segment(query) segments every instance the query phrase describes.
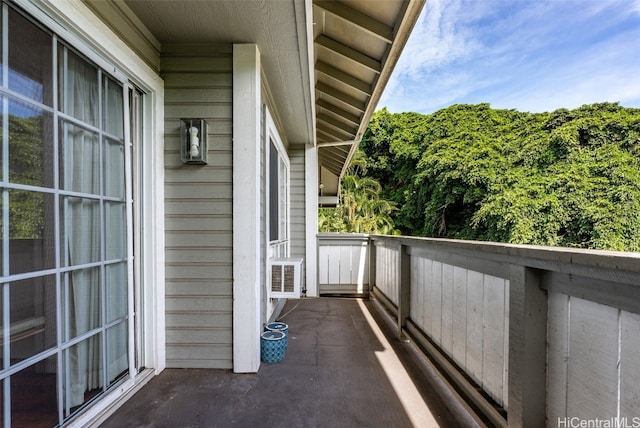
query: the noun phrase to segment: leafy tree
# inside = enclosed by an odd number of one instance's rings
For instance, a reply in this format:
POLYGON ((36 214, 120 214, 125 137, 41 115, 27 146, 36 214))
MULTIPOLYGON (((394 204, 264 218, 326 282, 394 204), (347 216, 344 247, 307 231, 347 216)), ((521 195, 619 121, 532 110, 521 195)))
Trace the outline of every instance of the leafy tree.
POLYGON ((429 115, 413 113, 391 114, 385 109, 375 113, 361 145, 368 167, 367 175, 377 179, 382 187, 381 196, 400 207, 391 214, 402 234, 546 245, 640 251, 640 109, 624 108, 613 102, 583 106, 573 110, 562 109, 549 113, 532 114, 509 110, 492 110, 488 104, 452 106, 429 115))

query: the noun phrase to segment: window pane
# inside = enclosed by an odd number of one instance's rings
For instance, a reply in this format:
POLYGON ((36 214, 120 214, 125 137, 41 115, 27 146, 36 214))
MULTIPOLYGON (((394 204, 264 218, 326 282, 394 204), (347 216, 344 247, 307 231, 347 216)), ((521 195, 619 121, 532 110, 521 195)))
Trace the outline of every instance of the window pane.
MULTIPOLYGON (((0 141, 2 141, 4 137, 3 136, 6 131, 5 130, 4 115, 5 117, 4 110, 4 105, 5 105, 4 101, 5 97, 0 96, 0 102, 2 106, 3 111, 0 117, 0 141)), ((9 155, 4 153, 4 143, 0 147, 0 180, 4 182, 4 158, 9 155)))
POLYGON ((98 135, 82 128, 65 122, 61 122, 60 133, 60 173, 61 187, 66 190, 99 195, 100 191, 99 148, 99 139, 98 135))
MULTIPOLYGON (((4 296, 5 292, 4 289, 10 287, 9 283, 2 283, 0 286, 0 330, 1 328, 0 335, 0 343, 5 343, 6 337, 5 339, 4 323, 5 303, 4 296)), ((4 353, 3 351, 1 356, 0 354, 0 368, 5 368, 4 359, 4 353)), ((0 389, 2 389, 2 382, 0 382, 0 389)))
MULTIPOLYGON (((4 46, 4 42, 3 44, 4 36, 4 29, 3 22, 4 21, 0 20, 0 85, 4 85, 4 65, 3 61, 4 55, 3 56, 4 46)), ((1 388, 1 381, 0 383, 0 390, 1 388)), ((2 418, 0 418, 0 420, 5 420, 2 418)))
POLYGON ((62 237, 62 257, 64 266, 71 266, 100 261, 101 255, 100 222, 100 205, 99 201, 85 198, 65 197, 62 203, 61 214, 61 231, 64 233, 62 237))
POLYGON ((100 326, 101 311, 100 280, 100 268, 88 268, 69 272, 64 274, 64 286, 65 308, 68 326, 65 337, 66 341, 100 326))
POLYGON ((122 142, 107 139, 104 148, 104 179, 105 195, 108 196, 124 199, 125 191, 125 168, 124 147, 122 142))
POLYGON ((102 360, 101 356, 102 352, 101 340, 99 335, 95 335, 69 348, 64 354, 65 364, 62 366, 66 369, 65 378, 68 388, 65 388, 65 407, 69 412, 65 411, 65 415, 71 414, 81 405, 88 401, 102 391, 102 360))
POLYGON ((37 363, 17 373, 10 378, 11 386, 11 427, 50 427, 58 425, 57 388, 56 384, 57 374, 57 358, 53 356, 45 360, 37 363))
POLYGON ((128 372, 128 365, 127 350, 128 346, 127 333, 127 322, 121 322, 107 331, 107 380, 109 385, 128 372))
POLYGON ((58 51, 60 56, 58 57, 60 86, 59 92, 60 104, 62 111, 84 122, 94 126, 99 126, 98 120, 99 108, 98 73, 98 69, 94 66, 70 50, 64 47, 60 47, 58 51))
POLYGON ((35 107, 15 100, 9 100, 9 182, 53 188, 53 128, 52 114, 35 107))
POLYGON ((278 164, 279 158, 277 150, 272 141, 269 145, 269 217, 269 241, 275 241, 279 239, 279 202, 278 164))
POLYGON ((37 354, 56 345, 57 341, 56 332, 56 297, 55 276, 51 275, 20 281, 16 281, 10 284, 10 335, 11 364, 14 364, 37 354))
POLYGON ((9 88, 29 98, 47 105, 52 105, 52 36, 41 29, 13 10, 9 8, 9 38, 10 42, 9 53, 9 88))
MULTIPOLYGON (((10 378, 7 378, 0 382, 0 393, 1 403, 4 404, 4 384, 6 383, 10 383, 10 378)), ((0 407, 0 420, 4 421, 4 405, 3 405, 1 406, 0 407)))
POLYGON ((9 230, 10 270, 12 274, 28 272, 51 268, 55 267, 55 244, 53 218, 54 196, 48 194, 18 190, 9 190, 9 230))
POLYGON ((124 203, 116 202, 111 202, 105 201, 105 237, 106 255, 105 259, 108 260, 123 258, 126 256, 126 241, 125 224, 126 220, 125 205, 124 203))
POLYGON ((124 123, 123 100, 123 89, 121 85, 113 80, 105 76, 104 81, 104 101, 103 114, 104 118, 103 125, 103 129, 107 132, 120 138, 124 138, 124 123))
POLYGON ((105 280, 106 286, 106 305, 107 317, 106 322, 109 323, 119 318, 126 317, 128 309, 127 266, 125 262, 115 264, 106 266, 106 276, 105 280))

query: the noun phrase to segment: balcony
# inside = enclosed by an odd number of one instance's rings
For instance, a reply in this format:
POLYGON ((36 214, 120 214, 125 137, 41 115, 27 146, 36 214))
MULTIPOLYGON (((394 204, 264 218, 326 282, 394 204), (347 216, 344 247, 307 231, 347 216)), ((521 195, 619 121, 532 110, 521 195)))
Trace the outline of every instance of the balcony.
POLYGON ((167 369, 149 383, 103 424, 103 428, 128 426, 205 427, 398 427, 473 426, 477 425, 463 406, 452 398, 453 394, 446 390, 436 374, 410 343, 394 340, 392 322, 377 309, 374 301, 360 299, 320 298, 288 301, 281 318, 289 325, 289 345, 283 362, 275 364, 262 364, 258 374, 235 374, 225 370, 199 370, 167 369))
POLYGON ((318 236, 318 267, 320 293, 367 296, 373 299, 306 299, 289 301, 281 315, 290 327, 291 338, 285 361, 274 365, 263 364, 257 375, 235 375, 222 371, 165 370, 103 425, 109 427, 128 422, 148 427, 155 420, 172 425, 172 417, 181 426, 336 426, 633 426, 640 418, 640 254, 405 237, 323 234, 318 236))
POLYGON ((338 285, 344 289, 357 277, 362 279, 351 288, 369 290, 396 318, 396 336, 410 338, 427 354, 453 388, 491 426, 566 426, 583 421, 640 422, 640 286, 640 254, 435 239, 372 236, 364 247, 361 238, 321 234, 318 271, 330 289, 338 285), (359 266, 359 274, 349 270, 349 266, 359 266), (357 264, 353 260, 366 260, 369 264, 357 264))

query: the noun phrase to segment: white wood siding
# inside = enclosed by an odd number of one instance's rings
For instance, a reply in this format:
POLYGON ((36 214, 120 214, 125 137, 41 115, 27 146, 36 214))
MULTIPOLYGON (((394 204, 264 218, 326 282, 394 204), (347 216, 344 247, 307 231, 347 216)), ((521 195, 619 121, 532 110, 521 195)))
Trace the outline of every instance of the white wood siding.
POLYGON ((329 236, 320 236, 321 243, 318 252, 318 281, 320 294, 363 294, 369 292, 369 265, 368 238, 365 236, 360 239, 342 240, 339 235, 329 236))
POLYGON ((398 250, 399 247, 393 248, 382 245, 376 247, 376 285, 394 305, 398 306, 398 265, 399 261, 398 250))
MULTIPOLYGON (((508 363, 507 347, 508 325, 508 280, 415 255, 411 256, 411 319, 428 336, 501 406, 506 406, 507 396, 506 390, 508 363)), ((379 250, 385 247, 377 247, 378 260, 377 265, 383 264, 379 250)), ((382 258, 389 259, 388 248, 382 252, 382 258)), ((386 295, 391 299, 392 295, 386 295)))
POLYGON ((547 383, 547 426, 557 426, 558 419, 577 417, 584 419, 621 419, 626 417, 629 424, 640 414, 640 400, 638 386, 640 382, 640 315, 558 292, 549 292, 549 318, 548 333, 549 349, 547 383))
MULTIPOLYGON (((303 278, 307 277, 304 272, 307 268, 306 239, 306 183, 305 179, 306 173, 306 147, 299 145, 290 148, 288 152, 290 164, 290 256, 294 258, 301 258, 304 260, 303 265, 303 278)), ((303 283, 302 289, 306 291, 306 284, 303 283)))
POLYGON ((166 329, 167 367, 232 368, 232 89, 232 45, 220 45, 164 45, 161 63, 161 74, 165 81, 165 155, 166 329), (184 165, 180 162, 179 139, 180 118, 204 118, 208 123, 208 166, 184 165))

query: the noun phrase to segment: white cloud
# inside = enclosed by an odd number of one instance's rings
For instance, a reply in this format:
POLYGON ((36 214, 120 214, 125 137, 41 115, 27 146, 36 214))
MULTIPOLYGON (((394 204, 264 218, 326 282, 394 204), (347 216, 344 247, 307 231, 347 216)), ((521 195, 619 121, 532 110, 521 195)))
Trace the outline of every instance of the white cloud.
POLYGON ((624 105, 640 106, 640 85, 635 77, 640 75, 640 0, 633 0, 633 8, 638 14, 629 13, 629 0, 541 0, 534 2, 511 0, 482 1, 478 0, 429 0, 416 26, 379 105, 388 107, 392 111, 415 111, 427 113, 454 103, 490 102, 494 107, 514 108, 531 111, 546 111, 561 107, 573 107, 592 102, 619 101, 624 105))
MULTIPOLYGON (((425 8, 413 31, 386 89, 380 105, 395 110, 392 106, 399 100, 419 96, 420 88, 429 85, 433 73, 468 59, 473 53, 483 49, 464 26, 465 4, 464 0, 431 0, 426 3, 425 8)), ((460 80, 468 80, 465 72, 460 69, 439 80, 438 96, 428 101, 428 105, 441 105, 452 99, 452 95, 459 96, 466 95, 466 91, 462 89, 460 80), (448 89, 453 91, 448 97, 442 89, 448 89)))
POLYGON ((640 76, 640 48, 633 47, 640 36, 640 30, 635 34, 628 34, 623 37, 614 38, 588 47, 579 55, 555 66, 547 72, 538 72, 524 87, 510 93, 494 94, 496 107, 511 108, 528 111, 548 111, 560 108, 573 108, 597 102, 619 102, 625 106, 640 106, 640 85, 636 76, 640 76))

